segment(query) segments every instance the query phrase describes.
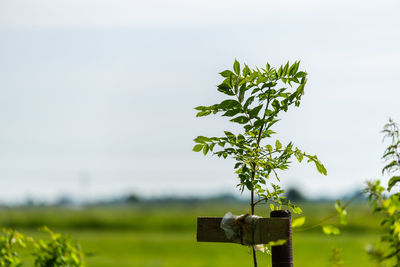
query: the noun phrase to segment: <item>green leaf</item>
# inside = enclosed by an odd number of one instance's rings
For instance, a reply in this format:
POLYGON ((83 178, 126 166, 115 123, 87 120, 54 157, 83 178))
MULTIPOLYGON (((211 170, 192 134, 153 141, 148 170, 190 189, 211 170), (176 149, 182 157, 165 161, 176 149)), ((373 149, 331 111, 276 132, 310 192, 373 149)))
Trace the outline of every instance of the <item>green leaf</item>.
POLYGON ((326 176, 327 175, 327 171, 323 164, 318 161, 320 160, 316 160, 314 161, 317 169, 319 173, 320 173, 326 176))
POLYGON ((210 139, 210 138, 203 136, 199 136, 197 137, 193 140, 197 143, 204 143, 211 140, 210 139))
POLYGON ((227 136, 229 140, 235 140, 236 143, 236 136, 232 133, 228 131, 224 131, 225 135, 227 136))
POLYGON ((332 225, 323 225, 322 228, 323 232, 327 235, 339 235, 340 233, 340 232, 339 228, 336 227, 332 225))
POLYGON ((234 167, 234 169, 236 169, 242 166, 243 163, 239 162, 237 162, 234 167))
POLYGON ((291 76, 296 73, 296 68, 297 62, 295 62, 289 69, 289 75, 291 76))
POLYGON ((290 68, 289 71, 289 75, 292 76, 297 72, 299 66, 299 62, 295 62, 290 68))
POLYGON ((297 206, 293 206, 292 208, 291 206, 293 213, 297 214, 301 214, 303 212, 301 208, 297 206))
POLYGON ((303 78, 307 76, 307 73, 302 71, 298 72, 295 76, 295 78, 303 78))
POLYGON ((253 95, 262 89, 258 88, 256 88, 252 90, 251 94, 253 95))
POLYGON ((277 72, 278 77, 281 77, 282 73, 282 67, 281 65, 277 72))
POLYGON ((342 208, 342 204, 340 200, 337 200, 335 204, 335 208, 338 213, 340 217, 340 222, 342 225, 346 225, 347 223, 347 212, 343 206, 342 208))
POLYGON ((253 185, 250 180, 247 180, 245 183, 246 186, 248 190, 251 190, 249 191, 253 190, 253 185))
POLYGON ((292 228, 300 227, 305 223, 306 217, 302 216, 304 217, 295 218, 297 219, 293 220, 292 224, 292 228))
POLYGON ((239 86, 244 86, 242 85, 246 86, 246 85, 249 81, 250 80, 247 76, 247 78, 239 79, 240 81, 238 85, 239 86))
POLYGON ((246 85, 244 84, 240 87, 239 92, 239 94, 238 99, 240 103, 242 103, 244 99, 246 89, 246 85))
POLYGON ((301 96, 304 95, 304 90, 305 82, 303 83, 301 83, 296 90, 296 95, 297 99, 300 99, 301 96))
POLYGON ((302 152, 298 150, 296 150, 294 154, 295 154, 295 156, 297 159, 299 163, 301 163, 303 159, 304 156, 302 152))
POLYGON ((345 209, 343 210, 339 213, 340 218, 340 222, 342 225, 346 225, 347 223, 347 212, 345 209))
POLYGON ((240 109, 232 109, 227 111, 221 116, 225 116, 230 117, 234 116, 238 114, 243 110, 240 109))
POLYGON ((229 76, 233 75, 233 72, 229 70, 226 70, 219 73, 219 74, 224 77, 231 77, 229 76))
POLYGON ((259 115, 258 114, 262 108, 263 106, 263 104, 260 105, 252 109, 250 109, 248 113, 249 113, 250 117, 251 118, 255 118, 259 115))
POLYGON ((339 212, 343 211, 342 210, 342 207, 340 199, 339 201, 338 199, 335 203, 335 209, 339 212))
POLYGON ((213 151, 213 149, 216 143, 211 143, 209 146, 209 150, 212 151, 213 151))
POLYGON ((209 150, 209 147, 206 143, 203 148, 203 154, 206 155, 207 155, 207 154, 209 150))
POLYGON ((245 64, 245 67, 244 67, 242 72, 243 76, 248 76, 246 75, 250 74, 250 72, 251 72, 249 67, 245 64))
POLYGON ((193 147, 193 151, 198 152, 200 152, 203 148, 204 145, 202 144, 198 144, 193 147))
POLYGON ((289 73, 286 72, 288 72, 289 64, 289 60, 285 65, 283 71, 282 70, 282 75, 285 76, 289 73))
POLYGON ((241 134, 240 133, 237 137, 237 142, 239 143, 243 143, 245 141, 245 137, 241 134))
POLYGON ((265 122, 265 120, 260 119, 254 122, 254 127, 261 127, 265 122))
POLYGON ((237 117, 232 119, 229 121, 235 122, 240 124, 244 124, 248 122, 249 120, 247 117, 243 116, 239 116, 237 117))
POLYGON ((209 109, 205 106, 200 106, 193 108, 196 110, 203 111, 209 109))
POLYGON ((231 89, 219 89, 217 90, 225 94, 230 96, 234 96, 235 95, 232 91, 231 89))
POLYGON ((208 110, 206 111, 202 111, 197 113, 196 116, 197 117, 201 117, 210 115, 212 112, 213 111, 208 110))
POLYGON ((282 145, 279 140, 276 140, 275 144, 276 150, 278 150, 282 148, 282 145))
POLYGON ((225 100, 220 103, 219 106, 221 109, 226 110, 236 107, 240 107, 241 106, 239 102, 235 100, 231 99, 227 99, 229 100, 225 100))
POLYGON ((217 86, 219 89, 223 89, 230 90, 231 88, 231 86, 227 83, 229 82, 225 81, 223 82, 217 86))
POLYGON ((279 109, 280 111, 281 104, 280 106, 280 102, 276 99, 272 102, 272 107, 273 105, 274 109, 278 111, 279 109))
POLYGON ((240 75, 240 64, 235 58, 235 61, 233 67, 234 70, 237 75, 240 75))
POLYGON ((389 193, 390 191, 392 188, 392 187, 396 185, 396 183, 400 182, 400 176, 395 176, 391 178, 388 183, 388 189, 389 193))
POLYGON ((268 244, 268 245, 273 246, 281 246, 285 244, 286 244, 287 240, 285 239, 280 239, 276 241, 270 241, 268 244))
POLYGON ((386 170, 386 172, 391 171, 389 170, 398 164, 396 160, 394 160, 391 162, 382 169, 382 173, 385 173, 386 170))
POLYGON ((255 96, 250 96, 246 101, 244 105, 243 104, 243 109, 245 110, 251 105, 254 100, 255 96))

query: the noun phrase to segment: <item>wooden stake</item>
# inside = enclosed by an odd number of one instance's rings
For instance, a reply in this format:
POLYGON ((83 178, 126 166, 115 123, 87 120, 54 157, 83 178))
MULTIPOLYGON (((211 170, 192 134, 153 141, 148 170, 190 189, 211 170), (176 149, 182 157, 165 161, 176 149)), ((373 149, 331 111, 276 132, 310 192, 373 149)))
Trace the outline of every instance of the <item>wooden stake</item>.
POLYGON ((288 238, 286 244, 279 246, 271 246, 272 258, 272 267, 293 267, 293 256, 292 239, 291 216, 290 211, 284 210, 279 210, 277 211, 272 211, 270 215, 272 219, 276 219, 280 218, 281 219, 285 218, 289 222, 285 226, 285 234, 288 238))

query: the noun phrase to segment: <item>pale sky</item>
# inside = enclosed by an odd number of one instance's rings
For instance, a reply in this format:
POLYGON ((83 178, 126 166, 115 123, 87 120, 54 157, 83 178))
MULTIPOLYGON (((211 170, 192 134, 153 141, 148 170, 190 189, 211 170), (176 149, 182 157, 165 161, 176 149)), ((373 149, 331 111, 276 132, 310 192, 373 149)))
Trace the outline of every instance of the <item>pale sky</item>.
POLYGON ((0 157, 0 201, 19 201, 28 197, 51 200, 62 194, 88 199, 113 196, 132 192, 146 197, 163 195, 198 196, 228 192, 238 194, 232 161, 209 157, 192 152, 193 140, 197 135, 219 135, 232 125, 217 117, 195 118, 194 106, 215 104, 222 99, 215 87, 220 81, 218 72, 231 67, 235 58, 252 66, 275 65, 301 59, 301 67, 309 73, 309 79, 300 108, 290 110, 276 127, 280 141, 292 141, 308 153, 317 154, 328 170, 328 177, 320 176, 310 164, 295 165, 281 177, 284 186, 297 186, 310 196, 337 196, 361 188, 367 179, 379 178, 383 164, 380 158, 384 148, 380 131, 389 116, 400 123, 400 75, 400 22, 398 1, 196 1, 126 1, 72 0, 64 1, 0 0, 0 157))

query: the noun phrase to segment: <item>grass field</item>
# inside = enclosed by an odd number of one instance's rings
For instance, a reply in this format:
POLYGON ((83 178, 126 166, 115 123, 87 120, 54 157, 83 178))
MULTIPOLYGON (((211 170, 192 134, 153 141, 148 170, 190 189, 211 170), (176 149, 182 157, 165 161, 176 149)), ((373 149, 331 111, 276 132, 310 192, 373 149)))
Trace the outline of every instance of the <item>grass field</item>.
MULTIPOLYGON (((195 236, 197 216, 223 216, 225 212, 230 211, 237 214, 246 213, 247 206, 241 204, 223 203, 188 204, 160 205, 139 204, 130 206, 96 207, 81 209, 51 208, 40 208, 0 209, 0 225, 4 227, 15 227, 22 232, 36 236, 44 236, 35 229, 46 224, 54 230, 72 234, 73 238, 79 241, 85 252, 94 254, 87 258, 87 265, 96 267, 109 266, 239 266, 252 266, 250 249, 236 244, 197 243, 195 236)), ((347 226, 341 228, 343 233, 339 236, 327 236, 322 233, 319 227, 306 231, 294 232, 293 239, 295 266, 332 266, 329 260, 332 254, 331 249, 337 247, 342 248, 342 258, 345 266, 376 266, 364 251, 367 244, 372 243, 378 238, 380 231, 378 218, 372 215, 367 205, 358 203, 349 208, 349 222, 347 226)), ((313 225, 326 216, 334 211, 332 204, 306 203, 301 205, 307 218, 305 226, 313 225)), ((270 265, 270 256, 259 253, 259 267, 270 265)), ((256 214, 267 216, 270 211, 259 209, 256 214)), ((333 218, 332 223, 337 221, 333 218)))

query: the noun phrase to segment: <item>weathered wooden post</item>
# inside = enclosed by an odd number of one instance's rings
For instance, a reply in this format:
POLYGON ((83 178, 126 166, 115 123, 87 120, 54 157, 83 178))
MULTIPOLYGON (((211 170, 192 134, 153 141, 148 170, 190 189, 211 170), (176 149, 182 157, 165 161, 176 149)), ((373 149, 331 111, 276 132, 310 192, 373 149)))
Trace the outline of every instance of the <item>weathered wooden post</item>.
MULTIPOLYGON (((246 245, 267 244, 274 241, 283 240, 288 240, 283 246, 272 246, 272 259, 273 267, 284 267, 293 266, 292 259, 292 248, 291 225, 290 212, 286 211, 277 211, 271 213, 271 218, 261 218, 261 217, 254 219, 253 227, 251 230, 251 241, 247 240, 246 245)), ((212 242, 235 243, 236 242, 228 238, 225 232, 221 227, 221 222, 223 218, 219 217, 197 217, 197 242, 212 242)))
POLYGON ((291 215, 290 211, 286 210, 278 210, 276 211, 272 211, 270 215, 271 218, 284 218, 288 219, 288 223, 284 225, 286 227, 285 231, 287 234, 288 238, 286 243, 282 245, 278 246, 271 246, 272 258, 272 267, 293 267, 293 257, 292 238, 291 215))

